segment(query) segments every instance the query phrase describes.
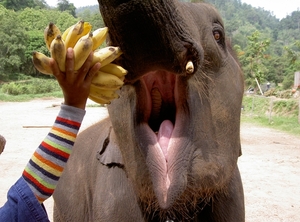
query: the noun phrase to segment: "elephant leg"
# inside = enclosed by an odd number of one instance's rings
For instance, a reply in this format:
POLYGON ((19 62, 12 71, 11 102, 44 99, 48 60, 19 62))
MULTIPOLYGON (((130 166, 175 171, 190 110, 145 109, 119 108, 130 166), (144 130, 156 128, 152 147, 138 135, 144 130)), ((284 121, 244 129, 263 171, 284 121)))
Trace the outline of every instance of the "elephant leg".
POLYGON ((214 221, 221 222, 245 222, 244 196, 242 183, 238 166, 234 171, 233 176, 228 186, 228 189, 214 196, 211 201, 203 210, 198 216, 198 221, 202 221, 201 222, 205 221, 210 222, 214 221))

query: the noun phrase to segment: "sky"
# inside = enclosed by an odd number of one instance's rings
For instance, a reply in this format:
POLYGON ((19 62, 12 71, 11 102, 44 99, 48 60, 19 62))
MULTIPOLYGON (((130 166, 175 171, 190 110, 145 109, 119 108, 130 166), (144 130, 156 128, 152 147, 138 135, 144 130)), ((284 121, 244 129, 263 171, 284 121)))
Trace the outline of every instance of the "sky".
POLYGON ((257 7, 264 8, 265 10, 273 12, 273 13, 276 17, 280 19, 284 18, 288 15, 292 13, 294 11, 300 11, 300 0, 286 0, 282 1, 278 0, 241 0, 241 2, 249 4, 253 6, 253 7, 257 7))
MULTIPOLYGON (((294 11, 300 10, 300 0, 286 0, 282 1, 278 0, 240 0, 244 3, 250 4, 254 7, 260 7, 265 9, 265 10, 273 12, 273 13, 277 18, 281 19, 285 17, 294 11)), ((76 8, 82 7, 84 6, 95 5, 99 4, 97 0, 69 0, 69 3, 73 3, 76 8)), ((58 1, 52 0, 46 0, 47 4, 51 6, 56 6, 57 2, 58 1)))

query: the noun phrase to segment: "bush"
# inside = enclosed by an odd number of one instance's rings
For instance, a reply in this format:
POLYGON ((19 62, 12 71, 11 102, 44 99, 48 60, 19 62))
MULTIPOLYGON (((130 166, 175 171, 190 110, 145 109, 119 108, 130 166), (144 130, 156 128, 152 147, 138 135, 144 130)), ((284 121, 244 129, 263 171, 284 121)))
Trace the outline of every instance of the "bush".
POLYGON ((276 88, 272 88, 270 89, 264 93, 264 96, 268 97, 273 96, 278 97, 276 98, 288 99, 292 98, 292 96, 293 94, 291 89, 286 90, 282 91, 281 91, 276 88))
POLYGON ((273 109, 276 114, 280 116, 290 116, 297 117, 298 113, 298 102, 295 100, 277 100, 279 101, 275 101, 273 105, 273 109))
POLYGON ((248 122, 258 124, 264 126, 271 127, 275 129, 282 130, 296 135, 300 135, 300 125, 298 122, 298 111, 299 113, 298 104, 298 100, 292 99, 280 99, 264 97, 260 96, 261 97, 255 96, 244 96, 243 100, 243 104, 245 108, 242 112, 241 118, 242 122, 248 122), (270 109, 273 111, 270 114, 270 109))
POLYGON ((60 91, 60 88, 56 80, 50 79, 33 79, 31 80, 30 80, 14 82, 7 83, 2 85, 1 90, 4 93, 11 95, 35 94, 52 93, 50 92, 60 91))
POLYGON ((271 106, 271 101, 273 101, 272 110, 272 116, 290 117, 294 118, 298 116, 298 101, 294 99, 279 99, 260 96, 244 96, 243 100, 243 104, 244 108, 243 114, 248 115, 264 117, 268 117, 270 112, 271 106))

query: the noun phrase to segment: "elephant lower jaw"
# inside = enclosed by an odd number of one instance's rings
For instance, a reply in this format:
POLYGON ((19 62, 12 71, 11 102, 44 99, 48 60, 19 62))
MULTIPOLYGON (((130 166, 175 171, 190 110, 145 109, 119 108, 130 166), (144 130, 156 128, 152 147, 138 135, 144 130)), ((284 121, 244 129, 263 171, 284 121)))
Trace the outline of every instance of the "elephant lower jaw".
POLYGON ((142 148, 143 152, 146 156, 146 164, 150 172, 152 182, 154 191, 159 204, 160 208, 166 210, 170 209, 177 198, 185 189, 186 185, 186 178, 182 175, 187 175, 182 171, 186 168, 177 169, 171 164, 177 161, 173 157, 174 155, 173 150, 177 149, 178 139, 171 136, 174 130, 172 122, 168 120, 164 120, 161 124, 159 131, 156 133, 153 132, 149 126, 145 124, 140 128, 141 132, 146 131, 149 142, 148 146, 142 148))

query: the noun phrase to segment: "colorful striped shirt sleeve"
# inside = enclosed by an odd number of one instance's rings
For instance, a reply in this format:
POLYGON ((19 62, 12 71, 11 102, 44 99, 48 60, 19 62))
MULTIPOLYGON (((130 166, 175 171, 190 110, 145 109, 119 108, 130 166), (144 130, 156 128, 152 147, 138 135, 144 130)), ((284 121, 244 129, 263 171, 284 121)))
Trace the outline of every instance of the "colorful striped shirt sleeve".
POLYGON ((69 157, 71 153, 73 146, 81 125, 83 118, 85 114, 85 110, 65 105, 63 104, 51 130, 36 150, 29 161, 23 172, 23 177, 39 201, 41 203, 52 195, 69 157))

